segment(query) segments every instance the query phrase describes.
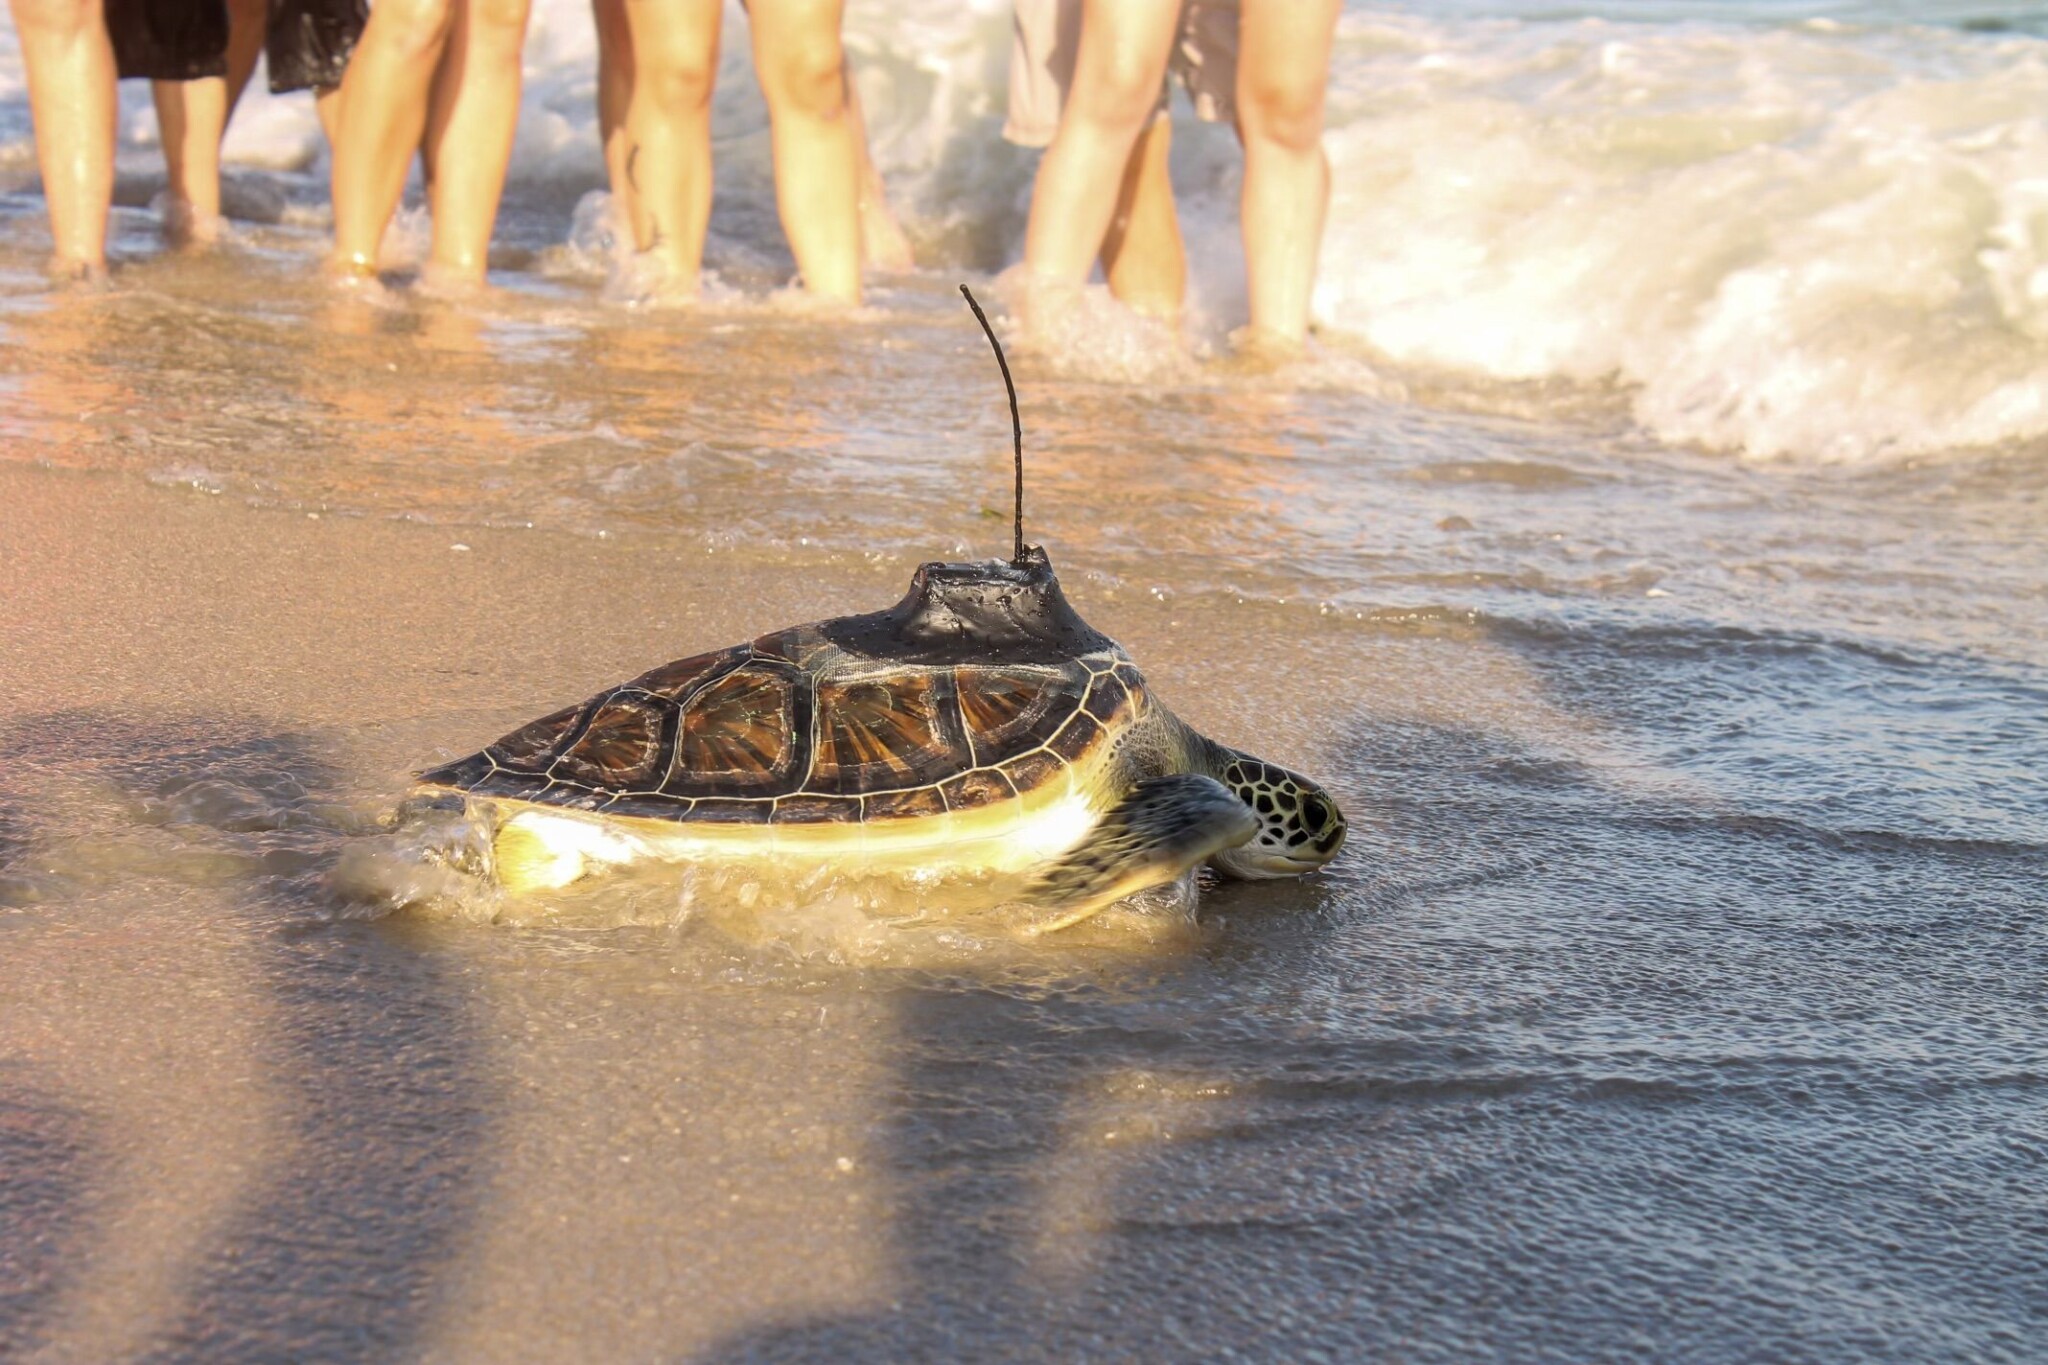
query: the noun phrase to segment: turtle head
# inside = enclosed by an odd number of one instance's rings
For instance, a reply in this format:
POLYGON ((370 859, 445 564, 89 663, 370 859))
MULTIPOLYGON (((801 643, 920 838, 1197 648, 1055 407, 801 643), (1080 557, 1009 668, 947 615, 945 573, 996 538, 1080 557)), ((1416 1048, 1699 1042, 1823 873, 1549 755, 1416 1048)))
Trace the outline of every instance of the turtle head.
POLYGON ((1334 800, 1319 784, 1295 772, 1231 750, 1220 750, 1213 775, 1251 808, 1260 823, 1257 832, 1249 842, 1220 852, 1209 861, 1221 872, 1238 878, 1257 879, 1303 875, 1332 860, 1345 840, 1347 825, 1334 800))

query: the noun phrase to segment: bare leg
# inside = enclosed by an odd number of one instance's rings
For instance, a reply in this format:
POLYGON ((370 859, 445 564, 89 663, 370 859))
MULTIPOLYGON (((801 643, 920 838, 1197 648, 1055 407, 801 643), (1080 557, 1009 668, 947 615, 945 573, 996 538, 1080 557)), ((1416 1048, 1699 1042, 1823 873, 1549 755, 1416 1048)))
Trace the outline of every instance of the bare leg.
POLYGON ((859 161, 858 174, 859 193, 858 210, 860 223, 863 264, 883 271, 902 272, 912 269, 915 264, 910 244, 888 203, 886 187, 871 158, 866 125, 857 87, 849 75, 846 90, 848 112, 853 122, 859 161))
MULTIPOLYGON (((433 130, 437 117, 446 116, 442 106, 452 105, 457 86, 455 77, 449 73, 453 43, 453 29, 452 25, 450 43, 443 49, 428 88, 427 117, 417 151, 421 174, 423 196, 431 214, 436 170, 435 159, 439 146, 433 130)), ((459 22, 463 0, 454 0, 456 17, 459 22)))
POLYGON ((344 275, 374 274, 383 236, 400 199, 409 165, 426 125, 429 88, 449 39, 455 0, 377 0, 343 81, 338 134, 334 141, 332 178, 336 241, 329 268, 344 275))
POLYGON ((104 272, 107 223, 112 198, 116 116, 115 69, 100 0, 10 0, 27 75, 36 146, 53 238, 52 270, 68 276, 104 272))
POLYGON ((226 53, 227 111, 230 116, 239 102, 262 52, 267 34, 269 0, 228 0, 229 20, 229 39, 226 53))
POLYGON ((841 39, 842 0, 755 0, 750 11, 755 67, 769 108, 778 211, 806 290, 816 296, 857 304, 861 296, 861 243, 859 213, 860 146, 849 105, 841 39))
POLYGON ((331 148, 336 144, 339 135, 343 105, 341 85, 317 87, 314 92, 316 114, 331 148))
POLYGON ((1056 134, 1039 166, 1026 233, 1025 262, 1032 277, 1046 283, 1075 286, 1085 283, 1117 210, 1118 192, 1139 137, 1155 112, 1180 8, 1180 0, 1093 0, 1085 6, 1073 85, 1056 134))
POLYGON ((721 0, 625 0, 633 65, 630 102, 624 116, 623 156, 613 180, 626 186, 636 248, 660 268, 667 289, 688 294, 697 288, 712 200, 710 109, 717 68, 722 14, 721 0))
POLYGON ((1241 212, 1250 298, 1250 336, 1285 347, 1298 346, 1304 338, 1330 189, 1330 169, 1321 143, 1328 70, 1340 0, 1243 0, 1236 99, 1245 159, 1241 212))
POLYGON ((152 89, 168 176, 167 200, 163 228, 166 239, 175 244, 206 244, 217 240, 220 234, 220 145, 227 119, 227 82, 218 76, 186 81, 153 81, 152 89))
POLYGON ((604 158, 615 212, 621 222, 634 223, 633 192, 624 172, 628 146, 625 128, 634 86, 635 60, 625 0, 593 0, 592 7, 598 43, 598 74, 597 107, 604 158))
POLYGON ((530 0, 459 0, 455 22, 432 92, 424 146, 430 173, 428 195, 432 218, 432 241, 427 269, 439 282, 462 284, 481 283, 485 277, 490 240, 511 157, 522 87, 522 52, 530 0))
POLYGON ((1185 298, 1186 260, 1169 173, 1171 123, 1162 115, 1151 122, 1134 147, 1126 165, 1112 221, 1102 243, 1101 258, 1112 295, 1137 312, 1171 321, 1178 317, 1185 298))

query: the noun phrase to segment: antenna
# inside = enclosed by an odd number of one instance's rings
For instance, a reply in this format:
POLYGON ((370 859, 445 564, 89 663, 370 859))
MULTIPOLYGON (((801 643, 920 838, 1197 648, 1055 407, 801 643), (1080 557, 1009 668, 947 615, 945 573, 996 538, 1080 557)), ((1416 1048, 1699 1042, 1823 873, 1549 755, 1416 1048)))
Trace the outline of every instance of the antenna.
POLYGON ((1004 353, 983 311, 966 284, 962 283, 959 288, 994 350, 1007 391, 1013 430, 1015 478, 1014 547, 1013 564, 1022 565, 1025 554, 1023 526, 1023 467, 1021 422, 1016 391, 1004 353))

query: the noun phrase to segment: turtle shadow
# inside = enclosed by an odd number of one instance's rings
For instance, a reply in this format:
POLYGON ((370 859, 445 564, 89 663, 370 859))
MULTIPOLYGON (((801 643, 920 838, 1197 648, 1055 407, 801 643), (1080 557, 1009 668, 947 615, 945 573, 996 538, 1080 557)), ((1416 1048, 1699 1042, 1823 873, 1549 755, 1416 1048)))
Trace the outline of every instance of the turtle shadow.
POLYGON ((139 721, 95 709, 23 718, 0 733, 0 808, 12 811, 0 853, 0 884, 15 874, 28 911, 2 927, 19 972, 84 974, 64 1017, 85 1043, 0 1072, 0 1104, 26 1117, 0 1122, 0 1189, 11 1190, 7 1261, 20 1291, 0 1297, 0 1354, 36 1346, 61 1351, 67 1322, 75 1352, 82 1319, 150 1318, 134 1345, 145 1359, 393 1358, 415 1349, 434 1305, 436 1272, 475 1213, 484 1130, 478 1021, 446 965, 399 926, 336 919, 321 895, 319 869, 348 835, 349 792, 329 745, 226 715, 139 721), (133 1262, 150 1203, 179 1195, 153 1186, 160 1167, 188 1171, 191 1178, 218 1203, 218 1217, 181 1227, 191 1243, 157 1250, 157 1279, 176 1288, 151 1310, 131 1309, 118 1282, 95 1282, 96 1268, 133 1262), (122 1003, 162 1001, 163 972, 229 963, 138 1025, 122 1003), (68 954, 62 938, 106 923, 104 950, 68 954), (227 1134, 223 1148, 198 1154, 174 1149, 186 1132, 227 1134), (66 917, 66 902, 113 896, 118 911, 66 917), (123 1111, 122 1085, 148 1091, 150 1106, 123 1111), (91 1074, 109 1066, 126 1077, 111 1092, 91 1074), (236 1150, 240 1138, 260 1131, 267 1139, 253 1152, 236 1150), (105 1186, 107 1172, 139 1167, 139 1177, 105 1186), (252 1106, 266 1116, 243 1123, 235 1110, 252 1106), (142 1031, 142 1043, 94 1042, 142 1031))

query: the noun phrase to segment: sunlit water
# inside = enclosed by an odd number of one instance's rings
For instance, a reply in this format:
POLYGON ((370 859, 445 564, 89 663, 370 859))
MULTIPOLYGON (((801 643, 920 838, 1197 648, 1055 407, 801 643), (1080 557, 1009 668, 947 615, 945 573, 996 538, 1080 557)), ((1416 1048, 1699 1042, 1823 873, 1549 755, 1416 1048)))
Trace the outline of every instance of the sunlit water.
MULTIPOLYGON (((2041 40, 1998 6, 1786 25, 1766 5, 1648 7, 1620 18, 1494 6, 1348 15, 1338 65, 1337 184, 1317 354, 1276 374, 1230 360, 1229 141, 1189 128, 1182 164, 1200 273, 1186 350, 1105 311, 1018 362, 1029 448, 1029 521, 1084 615, 1128 646, 1163 699, 1207 732, 1325 779, 1353 820, 1345 856, 1303 883, 1204 886, 1041 940, 933 892, 905 904, 839 876, 751 889, 712 870, 583 888, 550 902, 386 912, 351 889, 410 773, 655 663, 792 621, 891 602, 918 561, 1007 551, 1008 419, 988 352, 952 290, 1013 253, 1029 173, 966 78, 1001 66, 1001 10, 856 16, 880 152, 931 269, 879 282, 859 316, 821 318, 789 300, 734 28, 712 302, 653 314, 606 303, 592 151, 576 7, 548 3, 497 283, 481 302, 337 299, 307 279, 323 235, 318 164, 283 170, 311 112, 259 101, 245 192, 289 203, 211 258, 164 257, 146 211, 123 210, 111 293, 47 293, 38 199, 0 205, 0 1355, 55 1359, 1534 1359, 2038 1359, 2048 1270, 2048 945, 2048 420, 2041 40)), ((27 174, 18 92, 6 165, 27 174)))

